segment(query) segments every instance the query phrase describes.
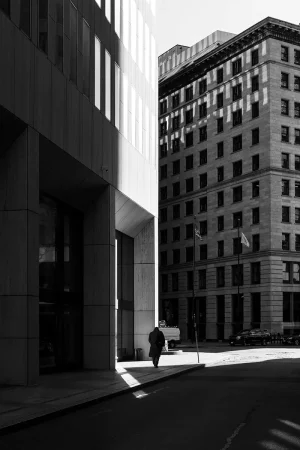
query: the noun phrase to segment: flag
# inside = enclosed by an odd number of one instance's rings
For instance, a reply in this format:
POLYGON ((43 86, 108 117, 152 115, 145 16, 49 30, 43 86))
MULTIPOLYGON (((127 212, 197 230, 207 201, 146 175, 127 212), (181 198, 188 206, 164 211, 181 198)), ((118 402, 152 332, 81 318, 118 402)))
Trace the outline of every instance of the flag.
POLYGON ((198 230, 196 226, 195 228, 195 235, 198 239, 203 240, 201 235, 199 229, 198 230))
POLYGON ((248 247, 250 247, 250 246, 249 242, 243 232, 241 235, 241 243, 248 247))

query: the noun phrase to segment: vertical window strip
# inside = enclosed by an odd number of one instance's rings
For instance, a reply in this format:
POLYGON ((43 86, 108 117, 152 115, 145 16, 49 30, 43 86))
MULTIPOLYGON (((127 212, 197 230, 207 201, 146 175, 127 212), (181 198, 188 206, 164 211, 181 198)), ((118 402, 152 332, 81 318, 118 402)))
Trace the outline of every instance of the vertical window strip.
POLYGON ((98 37, 96 35, 95 38, 95 105, 100 111, 101 107, 101 43, 98 37))
POLYGON ((119 131, 120 127, 120 68, 115 62, 115 126, 119 131))
POLYGON ((114 19, 115 25, 115 31, 118 37, 120 38, 121 34, 120 19, 120 10, 121 6, 120 4, 120 0, 115 0, 115 15, 114 19))
POLYGON ((105 51, 105 115, 108 120, 111 120, 111 57, 110 53, 106 50, 105 51))
POLYGON ((136 146, 136 92, 134 87, 132 85, 131 87, 131 115, 132 125, 131 136, 132 144, 135 148, 136 146))
POLYGON ((40 0, 38 4, 39 14, 39 47, 43 52, 48 53, 48 0, 40 0))
POLYGON ((86 21, 83 18, 83 30, 82 43, 83 65, 83 93, 89 97, 90 91, 90 28, 86 21))
POLYGON ((140 11, 138 11, 138 64, 141 71, 142 73, 143 71, 143 67, 144 49, 144 41, 143 36, 144 28, 144 24, 142 15, 140 11))
POLYGON ((111 0, 105 0, 105 15, 108 21, 111 22, 111 0))
POLYGON ((141 154, 143 154, 143 104, 142 99, 139 95, 139 116, 138 114, 139 122, 139 142, 138 149, 141 154))
POLYGON ((70 80, 71 80, 75 83, 77 83, 77 39, 78 35, 77 30, 77 10, 73 4, 74 3, 70 2, 70 48, 71 46, 70 53, 70 80))
POLYGON ((136 62, 136 53, 137 33, 137 9, 135 0, 131 0, 131 48, 131 54, 134 61, 136 62))

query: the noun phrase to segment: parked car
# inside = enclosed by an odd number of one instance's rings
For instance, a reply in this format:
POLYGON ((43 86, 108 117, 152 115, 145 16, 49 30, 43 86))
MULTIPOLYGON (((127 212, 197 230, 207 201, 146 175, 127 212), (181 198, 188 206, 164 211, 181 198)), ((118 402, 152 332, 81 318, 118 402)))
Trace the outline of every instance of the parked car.
POLYGON ((282 342, 285 345, 296 345, 296 346, 300 345, 300 334, 293 334, 295 335, 288 336, 284 336, 282 342))
POLYGON ((266 330, 256 329, 245 329, 247 330, 243 330, 236 334, 229 337, 229 343, 231 346, 238 345, 253 345, 258 344, 265 345, 270 342, 271 338, 271 337, 270 333, 266 330))
POLYGON ((180 330, 179 328, 174 326, 174 327, 167 326, 165 321, 161 320, 159 323, 159 330, 163 332, 165 338, 168 342, 168 347, 171 348, 175 348, 176 345, 181 343, 180 330))

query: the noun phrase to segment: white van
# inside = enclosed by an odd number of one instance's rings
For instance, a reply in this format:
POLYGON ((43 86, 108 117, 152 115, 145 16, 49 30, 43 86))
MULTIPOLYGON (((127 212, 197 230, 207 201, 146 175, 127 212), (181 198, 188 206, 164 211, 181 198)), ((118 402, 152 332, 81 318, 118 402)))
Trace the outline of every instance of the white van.
POLYGON ((181 343, 180 334, 180 329, 177 327, 170 327, 166 326, 166 322, 163 320, 159 322, 159 330, 163 332, 165 338, 168 342, 168 347, 171 348, 175 348, 176 344, 180 344, 181 343))

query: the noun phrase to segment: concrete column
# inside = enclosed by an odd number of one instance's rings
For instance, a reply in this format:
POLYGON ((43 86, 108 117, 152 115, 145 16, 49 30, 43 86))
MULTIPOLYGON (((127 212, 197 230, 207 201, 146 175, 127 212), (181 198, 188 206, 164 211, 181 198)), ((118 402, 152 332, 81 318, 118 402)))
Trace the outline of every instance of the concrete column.
POLYGON ((158 325, 158 250, 157 237, 158 229, 157 218, 152 218, 135 238, 134 243, 134 348, 142 348, 144 359, 148 359, 149 349, 148 337, 153 328, 158 325))
POLYGON ((113 186, 108 186, 86 211, 84 218, 84 368, 91 369, 115 369, 115 363, 115 195, 113 186))
POLYGON ((39 134, 32 129, 28 127, 0 157, 0 356, 0 384, 21 385, 34 385, 38 382, 39 368, 39 269, 38 265, 39 243, 39 134))

